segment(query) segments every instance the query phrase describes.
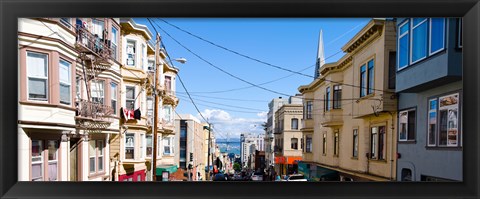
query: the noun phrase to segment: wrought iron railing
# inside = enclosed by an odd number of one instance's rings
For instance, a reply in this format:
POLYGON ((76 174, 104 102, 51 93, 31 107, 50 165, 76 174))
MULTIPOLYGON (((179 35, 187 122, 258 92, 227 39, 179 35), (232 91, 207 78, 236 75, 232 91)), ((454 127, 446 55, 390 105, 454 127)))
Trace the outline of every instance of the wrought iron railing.
POLYGON ((80 99, 77 103, 77 116, 79 116, 83 118, 96 119, 107 121, 110 120, 106 117, 109 116, 113 113, 113 109, 109 106, 96 102, 89 101, 82 99, 80 99))
POLYGON ((110 59, 114 53, 111 45, 115 46, 115 44, 112 44, 110 40, 106 40, 106 34, 101 35, 104 38, 100 38, 100 36, 92 33, 86 29, 78 25, 77 25, 76 29, 77 35, 76 42, 85 48, 93 52, 94 52, 102 58, 105 59, 110 59))

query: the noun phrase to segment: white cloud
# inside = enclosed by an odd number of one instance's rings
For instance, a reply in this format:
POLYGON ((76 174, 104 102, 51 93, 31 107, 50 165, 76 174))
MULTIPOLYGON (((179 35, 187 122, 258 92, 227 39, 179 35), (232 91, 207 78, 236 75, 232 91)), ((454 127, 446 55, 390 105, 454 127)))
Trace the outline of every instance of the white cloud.
MULTIPOLYGON (((266 112, 261 112, 256 115, 259 117, 248 118, 236 117, 232 115, 226 111, 218 109, 205 109, 202 113, 203 116, 208 119, 213 126, 214 131, 216 134, 216 138, 240 138, 240 134, 245 133, 260 134, 265 133, 262 126, 263 123, 266 122, 266 112)), ((201 116, 198 114, 199 118, 201 116)))
POLYGON ((262 118, 265 118, 266 120, 268 112, 266 111, 262 111, 264 112, 257 113, 257 117, 258 116, 262 118))

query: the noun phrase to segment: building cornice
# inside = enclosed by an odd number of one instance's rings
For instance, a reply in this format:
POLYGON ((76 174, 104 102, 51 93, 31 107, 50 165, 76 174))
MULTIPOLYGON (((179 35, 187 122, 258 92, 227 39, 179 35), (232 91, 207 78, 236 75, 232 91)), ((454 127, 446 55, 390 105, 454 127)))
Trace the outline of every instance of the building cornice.
POLYGON ((358 50, 363 46, 376 37, 382 34, 383 27, 385 23, 385 19, 373 19, 360 31, 348 42, 342 48, 343 51, 349 53, 353 53, 358 50))

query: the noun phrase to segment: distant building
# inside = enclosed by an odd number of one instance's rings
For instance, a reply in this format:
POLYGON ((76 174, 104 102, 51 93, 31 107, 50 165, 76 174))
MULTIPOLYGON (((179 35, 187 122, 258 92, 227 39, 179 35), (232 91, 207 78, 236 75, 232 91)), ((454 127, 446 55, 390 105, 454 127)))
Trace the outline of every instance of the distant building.
MULTIPOLYGON (((241 152, 241 156, 242 166, 246 166, 249 159, 250 155, 254 155, 255 151, 255 150, 259 150, 263 151, 265 146, 264 141, 264 134, 257 135, 247 134, 241 134, 240 142, 241 152)), ((254 161, 249 161, 252 162, 254 161)))
POLYGON ((265 150, 264 148, 265 154, 266 162, 269 166, 274 164, 274 154, 273 147, 275 143, 274 140, 274 134, 273 136, 276 121, 275 120, 275 112, 284 104, 288 103, 288 99, 284 99, 281 97, 277 98, 275 98, 268 104, 269 108, 269 111, 267 115, 266 134, 265 139, 264 137, 265 143, 265 150))

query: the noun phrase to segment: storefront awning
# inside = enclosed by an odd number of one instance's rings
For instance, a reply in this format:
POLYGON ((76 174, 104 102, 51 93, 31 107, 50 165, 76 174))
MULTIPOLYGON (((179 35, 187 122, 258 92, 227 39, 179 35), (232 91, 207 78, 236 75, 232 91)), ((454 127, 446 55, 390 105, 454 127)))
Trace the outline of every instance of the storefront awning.
POLYGON ((339 175, 338 171, 333 170, 325 168, 326 167, 317 166, 316 175, 315 177, 319 179, 317 180, 337 180, 339 179, 339 175))
POLYGON ((288 156, 290 157, 286 157, 287 161, 286 160, 287 164, 298 164, 298 162, 302 160, 302 159, 301 155, 300 157, 296 156, 288 156))
POLYGON ((156 170, 156 174, 157 176, 161 176, 164 170, 165 171, 166 171, 170 173, 170 174, 176 172, 178 168, 176 165, 159 165, 161 166, 157 166, 156 170))

